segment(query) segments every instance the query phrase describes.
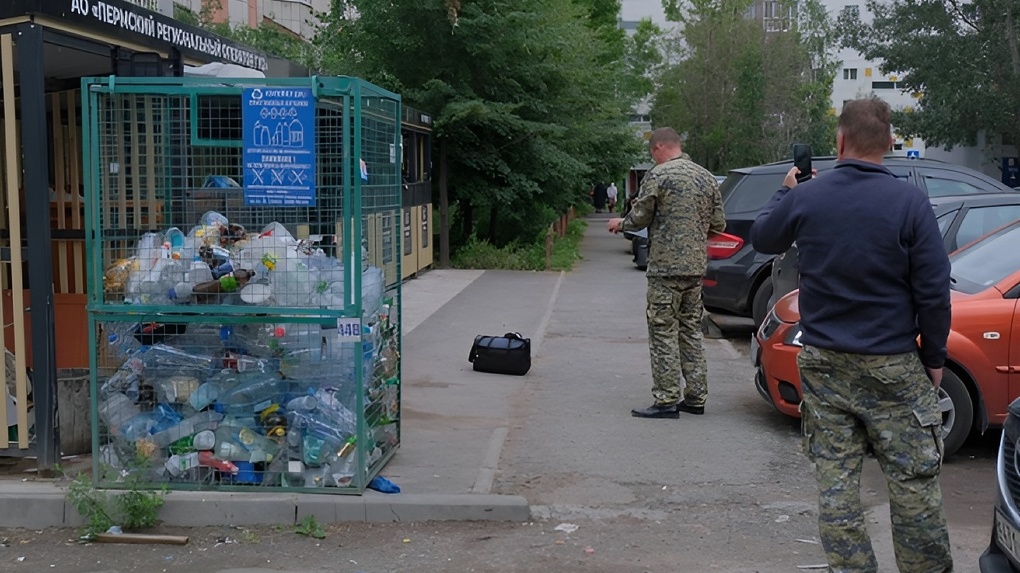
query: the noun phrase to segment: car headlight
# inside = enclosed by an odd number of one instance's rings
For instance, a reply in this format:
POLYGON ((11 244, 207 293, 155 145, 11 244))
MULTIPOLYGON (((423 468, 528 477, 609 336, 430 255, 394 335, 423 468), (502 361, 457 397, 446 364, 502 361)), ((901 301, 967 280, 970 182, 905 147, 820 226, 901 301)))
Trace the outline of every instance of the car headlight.
POLYGON ((801 326, 797 324, 789 330, 784 338, 784 344, 792 346, 802 347, 801 337, 803 332, 801 326))

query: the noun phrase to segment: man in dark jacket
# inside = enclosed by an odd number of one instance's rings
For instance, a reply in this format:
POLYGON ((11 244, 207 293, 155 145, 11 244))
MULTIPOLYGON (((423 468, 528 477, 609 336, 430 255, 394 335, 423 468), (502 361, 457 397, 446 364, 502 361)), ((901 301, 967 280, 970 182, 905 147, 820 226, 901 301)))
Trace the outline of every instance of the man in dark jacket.
POLYGON ((800 272, 800 307, 803 348, 798 357, 803 395, 801 407, 806 455, 814 462, 819 489, 819 530, 831 571, 865 573, 879 570, 866 527, 859 487, 863 458, 869 446, 874 452, 888 483, 895 556, 900 573, 951 572, 953 566, 939 480, 942 458, 942 419, 937 401, 950 325, 950 265, 934 215, 925 194, 914 185, 897 179, 880 163, 892 144, 889 105, 876 97, 847 102, 840 117, 837 139, 838 163, 832 171, 797 186, 797 168, 791 169, 780 189, 757 217, 751 231, 752 244, 759 252, 778 255, 797 242, 800 272))

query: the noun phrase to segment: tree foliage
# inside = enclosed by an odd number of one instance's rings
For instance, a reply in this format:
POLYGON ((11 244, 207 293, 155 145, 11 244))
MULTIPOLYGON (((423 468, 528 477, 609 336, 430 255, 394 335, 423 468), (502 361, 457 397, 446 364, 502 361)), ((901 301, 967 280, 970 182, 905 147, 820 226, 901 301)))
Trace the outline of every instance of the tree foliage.
POLYGON ((679 55, 677 63, 666 66, 657 78, 658 89, 653 100, 652 119, 656 126, 670 125, 685 135, 685 150, 697 162, 718 173, 736 167, 768 162, 788 157, 792 142, 810 143, 816 155, 833 152, 836 119, 831 114, 831 91, 836 65, 829 56, 833 42, 832 28, 824 9, 814 0, 800 3, 800 12, 778 31, 766 31, 761 19, 749 15, 753 0, 663 0, 668 17, 682 24, 682 31, 672 42, 671 50, 679 55))
POLYGON ((587 189, 594 180, 616 177, 625 172, 635 158, 637 142, 625 123, 631 102, 619 89, 619 76, 623 71, 624 38, 615 31, 616 1, 594 0, 409 0, 361 3, 355 8, 343 0, 335 0, 317 39, 323 73, 359 76, 401 94, 405 102, 433 115, 436 140, 446 145, 451 208, 455 218, 453 239, 461 244, 476 236, 502 246, 519 238, 530 240, 569 206, 587 199, 587 189))
POLYGON ((844 45, 858 50, 868 59, 880 61, 883 72, 902 74, 898 81, 904 89, 919 96, 916 110, 899 110, 893 118, 898 131, 905 137, 920 136, 928 145, 974 145, 981 129, 995 135, 1006 134, 1014 141, 1020 141, 1020 52, 1020 7, 1015 0, 974 0, 967 2, 955 0, 869 0, 866 6, 874 20, 865 22, 857 11, 845 11, 838 21, 844 45))

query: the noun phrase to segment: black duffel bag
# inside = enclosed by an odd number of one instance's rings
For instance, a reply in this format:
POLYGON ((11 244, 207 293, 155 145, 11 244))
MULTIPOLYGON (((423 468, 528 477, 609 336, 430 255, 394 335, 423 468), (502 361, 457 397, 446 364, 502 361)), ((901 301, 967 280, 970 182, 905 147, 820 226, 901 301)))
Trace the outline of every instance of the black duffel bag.
POLYGON ((518 333, 507 333, 502 336, 494 336, 482 335, 476 336, 469 355, 469 362, 473 363, 474 371, 502 374, 523 375, 529 371, 531 365, 530 344, 530 338, 524 338, 518 333))

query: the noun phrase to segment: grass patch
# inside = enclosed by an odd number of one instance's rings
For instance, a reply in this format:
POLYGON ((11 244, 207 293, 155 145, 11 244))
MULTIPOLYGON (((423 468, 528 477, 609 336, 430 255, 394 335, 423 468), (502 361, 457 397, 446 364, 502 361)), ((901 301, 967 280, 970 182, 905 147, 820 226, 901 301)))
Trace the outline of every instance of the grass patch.
MULTIPOLYGON (((455 253, 451 261, 452 267, 463 269, 524 270, 540 271, 547 270, 545 251, 546 235, 544 232, 532 242, 524 244, 517 242, 501 247, 496 247, 487 242, 474 239, 455 253)), ((580 259, 580 246, 587 224, 583 219, 575 219, 568 224, 567 232, 563 237, 555 236, 549 271, 568 271, 572 269, 574 262, 580 259)))

